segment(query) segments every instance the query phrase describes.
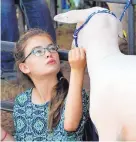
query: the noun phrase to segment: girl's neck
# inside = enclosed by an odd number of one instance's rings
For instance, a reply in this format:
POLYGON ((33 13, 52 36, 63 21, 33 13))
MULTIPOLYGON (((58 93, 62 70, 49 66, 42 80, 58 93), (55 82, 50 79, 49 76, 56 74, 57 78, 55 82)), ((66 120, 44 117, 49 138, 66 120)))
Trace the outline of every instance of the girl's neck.
MULTIPOLYGON (((39 101, 39 103, 44 103, 51 100, 51 97, 53 93, 55 93, 54 87, 57 83, 58 82, 57 80, 57 76, 55 75, 48 75, 48 76, 41 78, 34 78, 32 79, 35 87, 33 90, 33 98, 37 98, 39 101)), ((37 101, 35 100, 34 100, 35 102, 37 101)))

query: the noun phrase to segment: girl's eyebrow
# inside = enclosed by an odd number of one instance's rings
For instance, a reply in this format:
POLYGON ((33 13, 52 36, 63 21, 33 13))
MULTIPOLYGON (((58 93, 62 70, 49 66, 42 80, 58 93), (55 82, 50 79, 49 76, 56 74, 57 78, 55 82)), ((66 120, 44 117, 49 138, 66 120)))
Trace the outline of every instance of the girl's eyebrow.
POLYGON ((38 45, 40 46, 36 46, 30 51, 32 51, 37 48, 41 48, 44 47, 48 48, 50 45, 54 45, 55 44, 51 43, 46 46, 38 45))
POLYGON ((35 46, 31 51, 35 50, 37 48, 41 48, 43 46, 35 46))
POLYGON ((50 44, 48 44, 46 48, 47 48, 51 45, 55 45, 52 43, 50 44))

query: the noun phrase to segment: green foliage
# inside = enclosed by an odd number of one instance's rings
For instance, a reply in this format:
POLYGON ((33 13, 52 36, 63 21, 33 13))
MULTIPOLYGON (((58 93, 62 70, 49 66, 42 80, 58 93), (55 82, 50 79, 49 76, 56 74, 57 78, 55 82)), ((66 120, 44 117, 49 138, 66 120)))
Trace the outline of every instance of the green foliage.
POLYGON ((71 5, 70 7, 71 11, 72 9, 76 9, 75 4, 73 0, 69 0, 71 5))

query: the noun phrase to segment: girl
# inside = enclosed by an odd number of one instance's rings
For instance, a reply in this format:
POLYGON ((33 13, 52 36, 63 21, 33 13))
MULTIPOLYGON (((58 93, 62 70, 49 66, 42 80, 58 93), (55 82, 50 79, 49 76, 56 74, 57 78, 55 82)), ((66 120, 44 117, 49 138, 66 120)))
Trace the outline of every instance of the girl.
MULTIPOLYGON (((15 133, 14 137, 15 141, 67 141, 71 140, 74 141, 78 141, 83 140, 83 133, 84 125, 86 121, 88 113, 88 97, 85 91, 86 90, 82 90, 83 84, 84 73, 86 65, 86 56, 84 48, 76 48, 69 51, 69 61, 71 68, 70 79, 69 83, 63 76, 60 70, 60 62, 59 55, 57 51, 58 47, 53 41, 50 35, 44 31, 37 29, 31 29, 25 34, 21 38, 17 44, 16 43, 15 54, 16 64, 19 72, 29 80, 34 87, 28 89, 24 92, 18 95, 15 100, 14 110, 13 115, 14 119, 15 133)), ((5 139, 9 137, 3 129, 2 134, 5 139)))

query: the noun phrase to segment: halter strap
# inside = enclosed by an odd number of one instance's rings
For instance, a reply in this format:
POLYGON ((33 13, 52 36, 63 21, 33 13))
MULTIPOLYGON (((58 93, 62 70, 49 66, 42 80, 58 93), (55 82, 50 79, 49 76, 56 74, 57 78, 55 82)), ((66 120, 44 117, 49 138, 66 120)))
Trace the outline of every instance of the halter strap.
POLYGON ((76 47, 78 47, 78 43, 77 42, 78 38, 78 34, 83 27, 84 29, 84 27, 94 15, 101 13, 107 13, 112 15, 117 18, 115 14, 112 12, 108 10, 99 10, 96 12, 94 12, 90 15, 89 16, 87 19, 79 28, 74 31, 73 38, 74 38, 76 47))

